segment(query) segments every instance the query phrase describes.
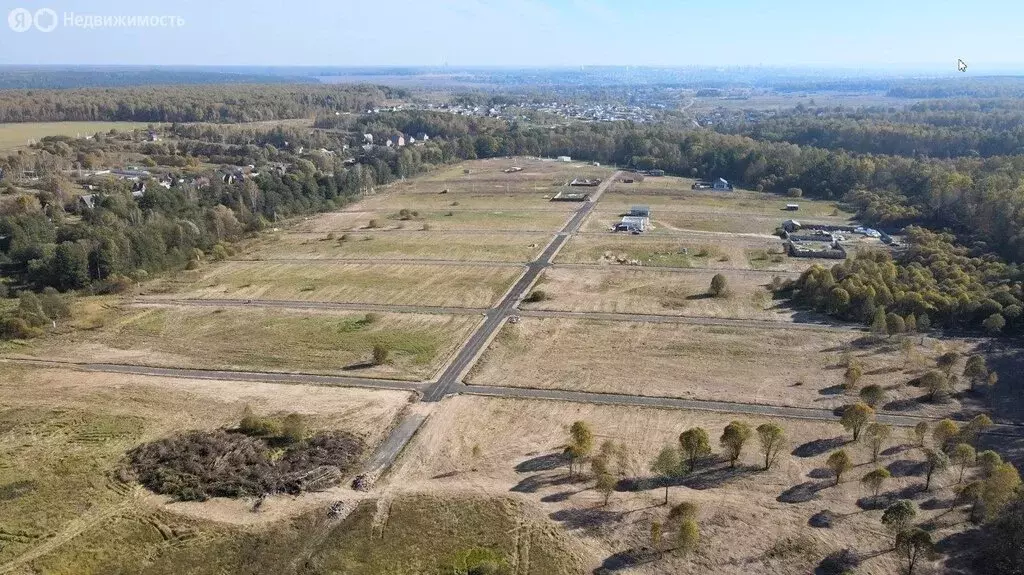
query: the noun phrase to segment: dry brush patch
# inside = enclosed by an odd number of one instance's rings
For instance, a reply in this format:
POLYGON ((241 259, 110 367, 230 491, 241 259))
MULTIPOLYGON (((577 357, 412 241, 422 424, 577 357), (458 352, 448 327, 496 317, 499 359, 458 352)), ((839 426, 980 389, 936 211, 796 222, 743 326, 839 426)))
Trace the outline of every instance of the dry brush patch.
MULTIPOLYGON (((649 465, 663 445, 676 445, 680 432, 698 426, 707 429, 715 454, 722 454, 717 440, 726 424, 738 418, 755 427, 769 420, 705 412, 462 396, 446 400, 446 409, 437 411, 415 437, 394 472, 392 483, 397 489, 442 492, 516 493, 591 547, 593 567, 629 549, 649 545, 652 520, 666 524, 666 547, 671 547, 672 527, 660 484, 653 480, 649 465), (576 420, 588 421, 594 430, 596 446, 606 440, 625 443, 629 459, 624 473, 606 508, 590 477, 570 481, 562 451, 568 439, 568 426, 576 420)), ((800 420, 770 420, 782 426, 788 439, 777 466, 762 472, 756 436, 748 442, 735 471, 721 458, 702 462, 694 474, 675 480, 669 489, 670 503, 696 502, 704 547, 690 559, 661 558, 656 564, 638 567, 638 573, 692 573, 811 572, 827 553, 848 546, 869 557, 864 564, 874 573, 898 573, 899 561, 891 550, 891 537, 880 524, 881 510, 860 508, 866 493, 858 479, 872 468, 867 446, 849 443, 849 435, 838 424, 800 420), (851 454, 857 467, 836 487, 824 471, 829 453, 841 447, 851 454), (813 527, 810 519, 826 509, 836 519, 831 528, 813 527)), ((923 506, 921 521, 938 520, 940 536, 963 529, 963 509, 947 515, 944 506, 924 503, 932 498, 942 501, 952 497, 953 475, 943 476, 940 488, 930 494, 916 491, 924 478, 910 472, 888 481, 883 491, 910 494, 923 506)), ((899 447, 905 439, 897 434, 880 464, 909 469, 924 458, 917 449, 899 447)))
MULTIPOLYGON (((926 392, 906 384, 923 372, 913 365, 904 372, 904 359, 896 342, 864 346, 863 333, 820 330, 787 330, 781 322, 778 328, 732 327, 525 317, 516 325, 506 325, 469 376, 472 383, 482 385, 541 388, 747 402, 777 405, 835 408, 857 399, 841 389, 845 367, 840 365, 846 353, 864 366, 865 375, 858 385, 880 384, 887 389, 887 406, 918 415, 943 415, 958 410, 957 401, 939 405, 918 401, 926 392)), ((916 350, 921 360, 936 355, 937 350, 927 347, 916 350)))
POLYGON ((36 356, 82 362, 108 362, 171 367, 328 373, 417 380, 431 376, 462 342, 479 321, 477 317, 427 314, 364 313, 360 312, 192 307, 155 307, 151 308, 129 308, 116 320, 97 330, 74 332, 47 340, 29 353, 36 356), (372 361, 373 348, 379 344, 389 351, 387 364, 374 365, 372 361))
POLYGON ((487 307, 499 298, 522 272, 518 269, 507 267, 457 267, 427 264, 349 263, 281 263, 232 261, 213 267, 196 281, 182 288, 176 295, 213 299, 260 299, 317 301, 355 303, 466 307, 487 307))

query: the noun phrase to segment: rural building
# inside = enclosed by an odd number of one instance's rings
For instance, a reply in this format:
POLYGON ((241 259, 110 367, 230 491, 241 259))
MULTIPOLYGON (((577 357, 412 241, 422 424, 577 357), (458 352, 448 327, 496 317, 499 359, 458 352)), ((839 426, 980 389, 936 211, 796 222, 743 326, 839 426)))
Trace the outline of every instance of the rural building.
POLYGON ((619 223, 614 226, 614 231, 625 231, 633 233, 641 233, 645 231, 648 224, 648 220, 646 217, 624 216, 619 223))
POLYGON ((733 189, 733 187, 728 181, 723 178, 718 178, 713 185, 713 189, 721 191, 728 191, 733 189))
POLYGON ((578 202, 589 201, 591 197, 590 194, 582 193, 559 191, 556 195, 551 198, 550 201, 559 201, 578 202))
POLYGON ((568 184, 571 186, 596 187, 601 183, 602 179, 595 179, 575 178, 568 184))
POLYGON ((640 205, 635 205, 630 207, 629 216, 632 217, 650 218, 651 214, 650 206, 640 205))
POLYGON ((654 177, 661 177, 665 176, 665 171, 663 170, 658 169, 648 170, 647 175, 654 177))
POLYGON ((624 177, 626 178, 622 178, 621 181, 623 183, 627 183, 631 184, 635 182, 634 178, 628 177, 624 177))
POLYGON ((570 156, 559 156, 558 155, 557 160, 561 162, 570 162, 572 161, 570 156))
POLYGON ((791 203, 792 204, 787 204, 785 208, 786 211, 798 211, 799 209, 799 204, 795 204, 791 203))

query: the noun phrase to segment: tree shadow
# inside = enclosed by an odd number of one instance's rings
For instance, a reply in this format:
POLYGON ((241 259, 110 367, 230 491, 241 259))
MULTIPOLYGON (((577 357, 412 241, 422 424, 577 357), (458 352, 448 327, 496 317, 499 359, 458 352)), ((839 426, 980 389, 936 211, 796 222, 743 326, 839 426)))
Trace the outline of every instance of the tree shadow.
POLYGON ((452 471, 435 475, 430 478, 432 479, 442 479, 454 477, 458 475, 460 471, 452 471))
POLYGON ((910 398, 906 399, 893 400, 887 403, 883 406, 883 410, 895 412, 904 412, 918 410, 922 407, 922 402, 917 398, 910 398))
POLYGON ((576 491, 568 490, 544 496, 539 500, 547 503, 559 502, 563 502, 569 499, 573 495, 580 493, 582 491, 576 491))
POLYGON ((865 372, 864 371, 864 375, 879 375, 899 372, 903 369, 899 367, 889 366, 878 368, 865 372))
POLYGON ((611 573, 627 570, 657 560, 661 553, 649 548, 643 547, 639 549, 630 549, 616 553, 606 558, 602 563, 602 565, 593 571, 593 575, 605 575, 611 573))
POLYGON ((610 522, 619 521, 625 515, 621 512, 592 507, 590 508, 572 508, 559 510, 550 514, 549 518, 563 525, 568 530, 582 530, 591 532, 610 522))
POLYGON ((926 473, 927 467, 927 463, 919 461, 902 459, 891 462, 886 468, 894 478, 917 476, 922 476, 926 473))
POLYGON ((976 552, 985 534, 979 528, 970 528, 970 529, 949 535, 936 542, 936 551, 945 556, 945 566, 948 573, 972 573, 977 572, 979 558, 976 552))
POLYGON ((832 438, 812 440, 797 447, 791 452, 794 456, 803 458, 814 457, 832 451, 841 447, 849 442, 845 437, 840 436, 832 438))
POLYGON ((815 468, 807 473, 807 477, 813 479, 831 479, 834 477, 834 473, 831 469, 825 468, 815 468))
POLYGON ((737 465, 734 469, 726 466, 700 468, 695 472, 685 476, 675 477, 656 476, 652 477, 628 478, 620 480, 616 486, 616 492, 635 492, 681 486, 697 490, 702 490, 721 487, 749 473, 760 469, 753 466, 737 465))
POLYGON ((542 474, 537 474, 526 477, 510 489, 510 491, 520 493, 535 493, 544 487, 559 486, 574 482, 576 478, 570 478, 566 475, 552 476, 546 476, 542 474))
POLYGON ((889 493, 883 493, 876 496, 868 496, 857 499, 856 504, 860 509, 867 511, 885 509, 896 501, 889 493))
POLYGON ((835 513, 829 510, 822 510, 810 517, 808 521, 809 526, 823 529, 832 528, 839 518, 835 513))
POLYGON ((518 464, 514 468, 516 472, 523 473, 528 473, 553 470, 562 467, 566 467, 569 461, 568 457, 561 453, 550 453, 529 459, 518 464))
POLYGON ((913 449, 914 445, 905 444, 901 444, 896 446, 890 447, 881 451, 880 455, 886 457, 899 454, 909 450, 913 449))
POLYGON ((346 365, 341 368, 342 371, 354 371, 366 369, 374 367, 376 365, 372 362, 364 361, 346 365))
POLYGON ((817 392, 821 395, 832 396, 844 394, 845 390, 844 386, 840 384, 835 385, 821 389, 817 392))
POLYGON ((711 299, 716 297, 709 293, 701 293, 697 294, 686 296, 686 300, 694 301, 698 300, 711 299))
POLYGON ((953 509, 956 505, 956 499, 941 499, 937 497, 932 497, 920 503, 919 506, 922 510, 929 510, 931 511, 943 509, 953 509))
POLYGON ((789 488, 777 497, 777 501, 784 503, 796 504, 808 502, 817 499, 818 492, 831 486, 833 482, 820 482, 808 481, 789 488))

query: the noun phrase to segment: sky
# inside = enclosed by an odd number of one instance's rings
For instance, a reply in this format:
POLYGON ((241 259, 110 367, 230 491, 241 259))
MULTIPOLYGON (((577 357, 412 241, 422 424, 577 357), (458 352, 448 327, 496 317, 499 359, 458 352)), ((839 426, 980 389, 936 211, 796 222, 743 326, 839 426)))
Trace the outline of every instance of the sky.
MULTIPOLYGON (((972 2, 936 0, 503 0, 99 0, 0 0, 0 64, 134 65, 503 66, 577 66, 584 65, 711 66, 754 65, 786 67, 949 69, 961 57, 973 73, 1024 67, 1024 0, 976 0, 972 2), (68 25, 77 16, 151 16, 169 16, 177 26, 84 28, 68 25), (12 11, 21 8, 32 14, 46 8, 57 14, 58 25, 50 31, 12 29, 12 11)), ((33 22, 22 18, 13 23, 18 26, 33 22)), ((51 23, 44 12, 44 29, 51 23)))

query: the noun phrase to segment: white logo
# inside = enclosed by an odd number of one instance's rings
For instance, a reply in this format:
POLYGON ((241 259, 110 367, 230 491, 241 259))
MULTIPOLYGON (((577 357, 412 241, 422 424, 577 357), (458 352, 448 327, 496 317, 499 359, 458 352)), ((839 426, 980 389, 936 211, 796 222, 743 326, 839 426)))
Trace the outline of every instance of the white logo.
POLYGON ((11 10, 8 16, 8 22, 11 29, 16 32, 24 32, 30 29, 33 24, 33 16, 31 12, 24 8, 16 8, 11 10))
POLYGON ((34 16, 35 28, 41 32, 52 32, 58 25, 58 17, 56 11, 48 8, 44 8, 36 11, 34 16))

